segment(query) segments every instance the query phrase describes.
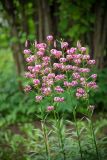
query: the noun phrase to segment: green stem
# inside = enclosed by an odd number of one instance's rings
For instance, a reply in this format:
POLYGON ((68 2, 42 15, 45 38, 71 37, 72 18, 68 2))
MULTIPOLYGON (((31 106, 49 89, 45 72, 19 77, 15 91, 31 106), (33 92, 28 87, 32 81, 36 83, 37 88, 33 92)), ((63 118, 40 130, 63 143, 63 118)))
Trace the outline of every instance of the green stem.
POLYGON ((57 112, 57 116, 55 111, 54 110, 54 115, 56 123, 57 131, 58 136, 59 140, 59 147, 61 147, 62 152, 63 156, 63 160, 66 160, 66 156, 64 148, 64 144, 63 137, 61 132, 62 130, 60 125, 60 121, 58 113, 57 112))
POLYGON ((43 134, 44 142, 45 146, 46 156, 47 157, 46 160, 50 160, 50 155, 49 146, 47 132, 45 123, 45 119, 43 111, 44 112, 42 109, 42 106, 41 108, 41 120, 42 118, 41 123, 43 134))
MULTIPOLYGON (((96 141, 96 137, 95 136, 93 124, 92 118, 93 110, 91 114, 89 113, 88 112, 88 116, 90 120, 91 133, 93 140, 96 152, 97 158, 99 160, 100 160, 100 158, 97 145, 96 141)), ((87 106, 89 106, 89 97, 87 100, 87 106)))
POLYGON ((76 130, 78 139, 79 150, 80 152, 81 160, 83 160, 83 157, 81 144, 79 131, 76 117, 76 111, 74 109, 73 114, 73 115, 75 123, 76 130))
POLYGON ((92 117, 90 117, 91 132, 92 134, 93 140, 95 147, 97 158, 99 160, 100 160, 100 158, 97 145, 96 141, 96 137, 95 136, 93 124, 92 119, 92 117))

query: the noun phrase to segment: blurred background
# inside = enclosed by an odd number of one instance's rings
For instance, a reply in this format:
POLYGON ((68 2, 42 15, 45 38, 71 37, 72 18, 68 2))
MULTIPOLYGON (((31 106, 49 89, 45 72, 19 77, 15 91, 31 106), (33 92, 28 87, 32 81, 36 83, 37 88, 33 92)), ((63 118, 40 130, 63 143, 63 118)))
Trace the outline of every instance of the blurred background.
POLYGON ((98 81, 99 89, 94 97, 92 101, 97 107, 97 111, 104 113, 107 109, 107 44, 107 5, 106 0, 77 0, 79 1, 73 0, 38 0, 0 0, 0 111, 1 125, 9 123, 10 124, 16 122, 32 119, 34 116, 35 108, 34 95, 33 93, 28 96, 23 93, 23 73, 26 68, 26 66, 23 55, 24 44, 26 39, 32 40, 36 40, 40 42, 45 41, 47 35, 52 34, 56 38, 60 37, 70 42, 71 45, 76 45, 77 40, 80 40, 83 46, 89 47, 89 52, 92 58, 96 60, 98 77, 98 81))
MULTIPOLYGON (((91 101, 96 105, 95 115, 99 117, 105 117, 107 112, 107 5, 106 0, 0 0, 0 128, 10 127, 16 133, 20 131, 15 127, 19 122, 27 122, 35 120, 35 113, 38 109, 36 106, 34 97, 36 95, 31 92, 29 96, 24 94, 23 89, 23 74, 26 69, 26 65, 24 59, 23 52, 25 40, 28 39, 32 41, 36 40, 39 42, 45 41, 47 35, 52 34, 56 38, 61 38, 70 42, 71 46, 76 44, 77 40, 80 40, 83 46, 89 47, 89 51, 91 58, 96 60, 96 71, 98 74, 98 78, 97 82, 99 86, 99 88, 91 101)), ((62 109, 66 110, 66 106, 62 109)), ((69 114, 69 109, 67 113, 69 114)))

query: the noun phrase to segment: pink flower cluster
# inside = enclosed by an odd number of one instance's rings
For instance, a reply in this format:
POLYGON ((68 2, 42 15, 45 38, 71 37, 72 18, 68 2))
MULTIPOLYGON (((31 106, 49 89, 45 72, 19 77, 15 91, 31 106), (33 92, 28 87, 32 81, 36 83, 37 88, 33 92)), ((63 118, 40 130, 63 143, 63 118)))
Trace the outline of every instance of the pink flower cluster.
POLYGON ((36 101, 39 102, 41 101, 43 97, 38 95, 38 96, 35 97, 36 101))
POLYGON ((54 90, 59 93, 65 92, 64 91, 64 89, 59 86, 56 86, 54 90))
POLYGON ((54 110, 54 106, 48 106, 47 109, 48 113, 49 112, 54 110))
POLYGON ((77 98, 85 97, 86 94, 84 89, 82 88, 78 88, 76 94, 77 98))
POLYGON ((64 97, 54 97, 54 102, 64 102, 64 97))
POLYGON ((25 93, 26 92, 32 91, 30 90, 32 89, 30 85, 26 85, 24 89, 25 93))
MULTIPOLYGON (((91 60, 89 55, 88 55, 86 51, 86 47, 81 47, 81 45, 77 43, 77 47, 71 47, 70 49, 70 45, 66 42, 61 42, 60 45, 57 50, 57 46, 52 35, 48 35, 50 36, 47 36, 47 43, 37 43, 35 40, 35 48, 34 50, 26 49, 24 51, 25 58, 28 65, 28 72, 25 73, 25 77, 29 79, 31 84, 26 86, 24 90, 25 90, 25 92, 31 91, 32 88, 36 89, 36 93, 37 93, 35 98, 37 102, 38 102, 42 101, 45 97, 53 95, 55 95, 55 97, 52 96, 54 102, 62 102, 67 100, 62 96, 62 93, 66 90, 75 88, 76 92, 75 93, 75 97, 79 98, 83 98, 87 97, 88 92, 87 94, 86 89, 90 90, 94 89, 98 87, 95 81, 98 75, 94 74, 91 75, 91 71, 92 67, 91 66, 95 64, 95 60, 91 60), (49 46, 51 42, 51 48, 47 47, 49 46), (53 44, 53 49, 52 47, 53 44)), ((54 109, 54 107, 52 106, 48 106, 47 110, 50 111, 54 109)))

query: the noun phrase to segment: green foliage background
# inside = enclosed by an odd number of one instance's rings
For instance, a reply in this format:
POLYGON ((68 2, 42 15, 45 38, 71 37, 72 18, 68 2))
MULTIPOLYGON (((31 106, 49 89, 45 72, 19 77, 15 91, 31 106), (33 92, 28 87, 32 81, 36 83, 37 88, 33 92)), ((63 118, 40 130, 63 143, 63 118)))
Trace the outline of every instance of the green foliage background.
MULTIPOLYGON (((27 83, 23 77, 23 72, 21 76, 18 76, 16 70, 17 67, 13 57, 12 45, 16 45, 20 43, 22 46, 22 48, 19 55, 23 54, 24 43, 26 38, 32 41, 38 38, 37 27, 38 27, 37 10, 38 9, 33 0, 26 0, 26 3, 24 5, 24 9, 21 2, 25 2, 22 0, 13 0, 15 6, 16 26, 18 33, 17 37, 10 34, 14 28, 8 22, 12 22, 12 17, 8 14, 6 14, 5 10, 1 4, 7 1, 1 0, 0 3, 0 68, 0 160, 36 160, 35 157, 37 157, 37 160, 43 159, 43 157, 39 157, 42 150, 42 156, 44 156, 44 149, 42 143, 41 132, 39 128, 38 130, 33 124, 37 123, 40 128, 40 124, 38 124, 39 118, 39 104, 35 102, 35 91, 29 94, 25 94, 24 92, 19 90, 18 80, 20 80, 23 84, 27 83), (23 8, 27 18, 27 22, 22 16, 23 8), (28 34, 23 28, 23 24, 28 27, 28 34), (37 147, 35 150, 35 146, 37 147)), ((52 32, 57 38, 61 37, 62 38, 69 41, 71 45, 76 45, 77 40, 81 40, 82 44, 86 44, 92 57, 94 57, 93 48, 93 38, 95 30, 95 23, 96 17, 94 7, 101 3, 100 5, 104 11, 103 21, 105 20, 106 11, 104 10, 106 8, 106 1, 99 1, 99 3, 95 0, 80 0, 76 1, 66 0, 48 0, 47 3, 51 9, 49 14, 53 16, 52 18, 57 21, 57 24, 54 23, 52 27, 54 28, 52 32), (53 6, 54 8, 54 14, 53 11, 53 6)), ((91 93, 91 97, 90 100, 91 104, 95 104, 95 113, 94 117, 96 130, 96 133, 100 142, 99 147, 103 156, 104 160, 106 160, 106 156, 107 140, 105 136, 107 133, 107 115, 106 117, 107 109, 107 62, 106 58, 107 52, 107 47, 105 47, 103 52, 101 52, 100 57, 100 61, 103 56, 103 63, 102 67, 96 68, 98 76, 97 82, 99 87, 95 94, 91 93), (102 136, 104 139, 100 140, 102 136)), ((59 106, 59 114, 61 115, 65 114, 66 119, 72 119, 72 109, 75 105, 78 102, 72 98, 72 95, 68 96, 65 92, 64 96, 68 102, 59 106), (68 104, 72 104, 69 106, 68 104)), ((81 112, 85 114, 85 105, 82 101, 78 110, 79 113, 77 117, 81 118, 81 112)), ((49 103, 49 99, 48 98, 40 104, 44 106, 44 110, 49 103)), ((70 144, 74 154, 77 149, 77 144, 75 143, 70 144)), ((86 128, 88 124, 80 123, 79 126, 81 129, 81 125, 86 128)), ((83 145, 88 144, 84 137, 83 145)), ((49 115, 50 120, 52 120, 52 114, 49 115)), ((103 23, 102 24, 101 29, 102 27, 101 34, 103 31, 103 23)), ((54 144, 54 136, 51 143, 54 144)), ((102 36, 99 43, 100 44, 102 41, 102 36)), ((91 143, 89 142, 89 148, 91 143)), ((98 47, 101 45, 96 45, 98 47)), ((86 135, 89 137, 89 134, 86 135)), ((76 134, 75 132, 72 133, 76 134)))

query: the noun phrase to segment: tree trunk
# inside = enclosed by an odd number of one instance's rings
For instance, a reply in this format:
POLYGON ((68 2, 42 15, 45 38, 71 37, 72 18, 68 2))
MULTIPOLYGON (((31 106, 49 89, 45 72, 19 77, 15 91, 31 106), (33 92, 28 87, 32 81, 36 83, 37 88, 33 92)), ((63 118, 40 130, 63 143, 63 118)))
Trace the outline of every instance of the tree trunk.
MULTIPOLYGON (((15 12, 15 7, 13 3, 13 1, 9 0, 4 0, 6 1, 1 1, 6 12, 8 22, 10 27, 11 27, 10 34, 11 37, 9 38, 13 37, 12 38, 14 37, 18 40, 14 42, 12 42, 11 47, 11 48, 13 52, 13 57, 16 65, 16 69, 18 77, 20 77, 22 73, 23 72, 25 67, 23 62, 24 62, 23 60, 22 47, 19 40, 17 25, 17 20, 14 10, 15 12)), ((19 89, 22 90, 22 85, 20 80, 18 80, 19 85, 19 89)))
POLYGON ((96 19, 94 29, 94 57, 96 60, 97 65, 100 69, 101 68, 103 67, 103 63, 104 53, 106 45, 107 31, 107 15, 106 6, 103 6, 101 2, 99 3, 97 3, 96 6, 95 13, 96 19))
POLYGON ((38 10, 38 24, 37 28, 38 32, 38 41, 41 42, 44 40, 43 31, 43 15, 42 4, 42 0, 37 0, 38 10))
POLYGON ((38 15, 38 23, 37 28, 38 32, 37 30, 38 34, 38 38, 39 42, 42 42, 46 40, 46 36, 50 34, 51 34, 51 23, 50 12, 50 8, 48 3, 47 0, 39 0, 37 1, 37 5, 38 11, 37 9, 38 15))

